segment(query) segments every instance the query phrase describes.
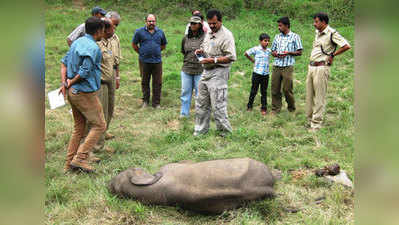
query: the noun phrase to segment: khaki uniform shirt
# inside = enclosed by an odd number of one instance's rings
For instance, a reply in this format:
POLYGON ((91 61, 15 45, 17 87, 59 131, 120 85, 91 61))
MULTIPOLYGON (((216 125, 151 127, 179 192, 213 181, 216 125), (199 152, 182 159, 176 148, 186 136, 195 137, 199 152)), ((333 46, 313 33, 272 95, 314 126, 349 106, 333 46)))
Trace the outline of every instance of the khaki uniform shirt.
POLYGON ((101 79, 105 81, 112 81, 114 78, 114 68, 113 70, 114 65, 119 65, 120 55, 120 47, 119 38, 114 34, 115 35, 108 39, 103 39, 97 43, 101 49, 102 55, 101 69, 102 75, 101 79))
MULTIPOLYGON (((236 61, 236 54, 235 43, 233 35, 229 30, 222 25, 220 29, 215 33, 210 30, 206 35, 202 44, 201 45, 201 49, 203 49, 206 57, 220 57, 224 56, 229 58, 232 61, 236 61)), ((225 64, 220 63, 216 64, 223 67, 231 67, 232 62, 225 64)), ((204 68, 206 69, 210 67, 214 67, 216 65, 212 63, 213 64, 204 64, 204 68)))
POLYGON ((334 33, 332 39, 339 47, 341 47, 345 45, 349 45, 348 41, 345 39, 334 29, 329 26, 327 26, 322 32, 316 31, 315 40, 314 38, 313 47, 310 56, 310 61, 318 62, 323 61, 327 61, 327 60, 329 56, 324 54, 321 50, 321 46, 322 46, 325 53, 330 54, 334 50, 334 46, 332 42, 331 41, 331 33, 334 33))

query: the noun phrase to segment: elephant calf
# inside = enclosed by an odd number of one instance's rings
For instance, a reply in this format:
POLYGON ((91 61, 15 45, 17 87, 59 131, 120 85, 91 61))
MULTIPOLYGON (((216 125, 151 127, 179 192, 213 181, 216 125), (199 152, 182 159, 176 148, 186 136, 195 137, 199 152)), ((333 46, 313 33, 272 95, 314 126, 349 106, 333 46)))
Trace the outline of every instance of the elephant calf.
POLYGON ((266 198, 274 196, 273 186, 275 180, 271 172, 266 165, 258 161, 248 158, 237 158, 232 159, 208 161, 196 163, 188 162, 173 163, 165 165, 156 173, 152 175, 139 168, 130 168, 120 173, 110 181, 109 188, 110 192, 119 196, 132 198, 149 204, 172 205, 178 205, 183 208, 205 213, 220 213, 226 210, 238 207, 247 201, 266 198))

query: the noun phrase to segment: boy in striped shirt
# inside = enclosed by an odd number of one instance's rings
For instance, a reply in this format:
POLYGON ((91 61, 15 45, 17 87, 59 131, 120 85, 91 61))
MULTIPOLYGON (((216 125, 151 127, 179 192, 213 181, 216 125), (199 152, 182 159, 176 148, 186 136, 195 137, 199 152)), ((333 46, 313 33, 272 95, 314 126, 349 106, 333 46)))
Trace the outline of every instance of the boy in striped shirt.
POLYGON ((244 55, 252 62, 254 63, 252 78, 252 84, 249 99, 247 106, 247 111, 251 111, 253 107, 253 103, 259 87, 260 85, 261 99, 261 114, 266 116, 267 112, 267 92, 269 77, 269 58, 271 54, 271 49, 267 47, 270 41, 269 35, 262 33, 259 38, 260 45, 254 47, 246 51, 244 55))

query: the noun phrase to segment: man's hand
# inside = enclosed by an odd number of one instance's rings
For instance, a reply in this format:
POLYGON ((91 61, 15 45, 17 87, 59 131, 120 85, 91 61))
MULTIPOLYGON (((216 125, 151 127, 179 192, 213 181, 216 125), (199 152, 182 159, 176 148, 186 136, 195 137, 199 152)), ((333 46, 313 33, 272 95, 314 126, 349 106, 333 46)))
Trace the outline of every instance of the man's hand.
POLYGON ((72 83, 72 80, 71 79, 67 79, 66 83, 67 81, 67 88, 66 86, 67 89, 71 87, 72 83))
POLYGON ((61 88, 58 94, 62 94, 64 97, 65 100, 66 98, 66 88, 62 83, 61 88))
POLYGON ((116 87, 114 88, 119 89, 120 85, 120 79, 118 76, 115 81, 115 83, 116 87))
POLYGON ((327 65, 330 65, 328 66, 332 65, 334 57, 333 56, 329 56, 327 60, 327 65))
POLYGON ((194 53, 197 54, 203 54, 203 50, 201 49, 196 49, 194 53))
POLYGON ((207 64, 214 63, 214 58, 205 58, 199 62, 202 64, 207 64))

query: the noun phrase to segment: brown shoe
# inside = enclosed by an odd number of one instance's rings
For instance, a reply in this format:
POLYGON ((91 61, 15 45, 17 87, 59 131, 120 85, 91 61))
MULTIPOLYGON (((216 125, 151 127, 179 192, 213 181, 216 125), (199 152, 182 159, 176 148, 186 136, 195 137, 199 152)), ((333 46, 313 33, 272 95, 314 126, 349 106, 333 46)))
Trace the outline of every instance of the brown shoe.
POLYGON ((105 140, 109 140, 115 138, 115 135, 111 134, 107 132, 106 132, 104 136, 105 140))
POLYGON ((94 172, 94 168, 92 167, 87 159, 83 159, 77 155, 76 155, 72 161, 70 165, 73 168, 81 169, 82 171, 87 172, 94 172))
POLYGON ((102 150, 104 146, 102 145, 97 144, 93 147, 92 151, 93 153, 97 153, 101 151, 101 148, 102 150))
POLYGON ((89 154, 89 161, 95 163, 97 163, 101 161, 101 159, 95 156, 95 153, 94 155, 91 151, 89 154))
POLYGON ((112 148, 113 147, 108 146, 104 147, 104 150, 108 153, 112 154, 116 151, 112 148))
POLYGON ((261 113, 263 116, 267 115, 267 110, 265 109, 261 109, 261 113))
POLYGON ((71 161, 66 161, 64 167, 63 172, 64 170, 64 174, 65 173, 72 171, 72 169, 71 164, 70 166, 71 161))

